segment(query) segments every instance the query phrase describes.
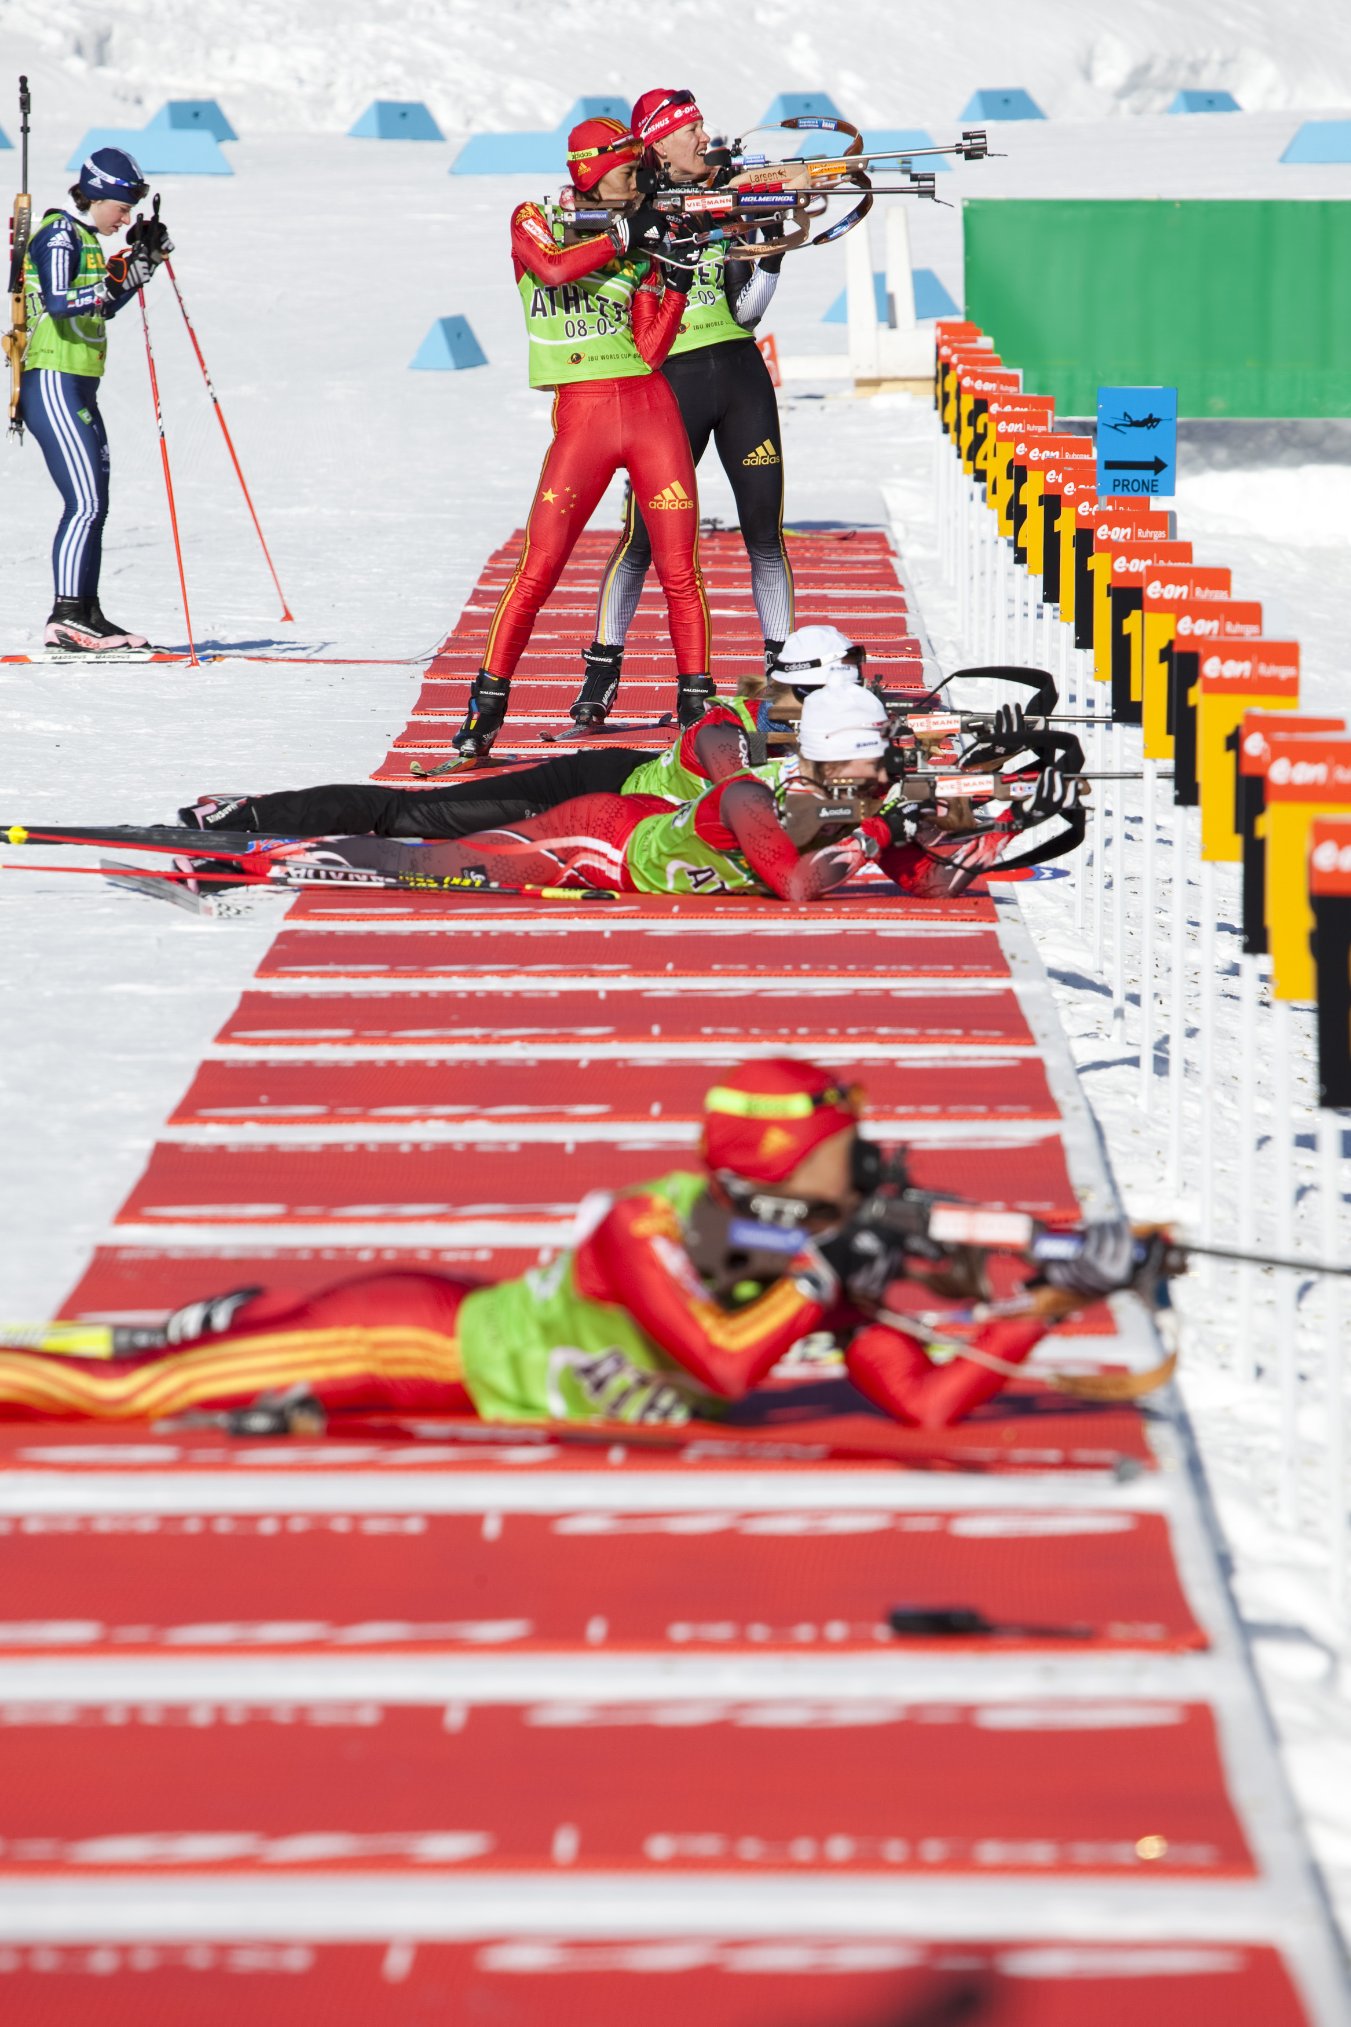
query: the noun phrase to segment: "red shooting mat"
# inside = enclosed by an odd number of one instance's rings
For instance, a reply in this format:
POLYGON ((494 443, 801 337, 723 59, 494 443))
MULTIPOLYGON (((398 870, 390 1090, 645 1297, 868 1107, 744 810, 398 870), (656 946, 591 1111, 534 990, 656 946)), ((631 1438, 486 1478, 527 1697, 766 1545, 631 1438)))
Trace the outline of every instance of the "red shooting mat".
POLYGON ((1178 1652, 1207 1645, 1177 1582, 1166 1521, 1159 1515, 1085 1511, 572 1513, 558 1515, 287 1512, 283 1498, 273 1515, 56 1515, 0 1520, 0 1538, 21 1536, 0 1619, 0 1654, 175 1651, 492 1651, 821 1652, 913 1649, 1178 1652), (886 1613, 896 1606, 975 1609, 1003 1630, 989 1636, 891 1635, 886 1613))
POLYGON ((1022 1010, 1012 989, 977 991, 955 987, 905 989, 852 985, 848 991, 805 994, 798 988, 760 987, 752 997, 734 991, 684 994, 671 990, 448 990, 440 992, 289 994, 246 992, 221 1029, 217 1041, 261 1047, 344 1043, 373 1048, 398 1043, 472 1042, 486 1049, 534 1041, 609 1042, 689 1041, 700 1045, 774 1041, 787 1054, 809 1049, 820 1039, 847 1045, 863 1040, 899 1044, 980 1048, 1033 1041, 1022 1010))
POLYGON ((528 896, 442 894, 377 890, 367 893, 317 889, 301 890, 286 913, 287 926, 310 921, 368 923, 383 920, 419 920, 429 917, 457 929, 481 916, 554 930, 594 927, 598 917, 607 929, 626 923, 658 923, 676 919, 706 922, 711 926, 745 922, 772 931, 785 927, 814 932, 822 924, 864 924, 870 934, 882 927, 934 921, 952 929, 959 924, 988 924, 997 921, 996 905, 984 890, 949 899, 924 899, 902 895, 888 883, 878 882, 870 892, 854 883, 824 902, 795 908, 767 897, 724 897, 716 905, 698 899, 635 894, 602 904, 539 901, 528 896))
POLYGON ((0 1874, 183 1873, 454 1869, 461 1872, 616 1871, 661 1878, 684 1872, 759 1874, 810 1868, 907 1876, 1247 1878, 1255 1869, 1226 1791, 1211 1710, 1201 1705, 1132 1697, 992 1703, 803 1699, 790 1703, 675 1695, 667 1702, 385 1705, 373 1699, 11 1703, 0 1731, 0 1786, 5 1796, 0 1874))
POLYGON ((460 977, 477 972, 531 979, 542 974, 589 975, 601 984, 630 975, 699 979, 757 974, 781 980, 860 976, 903 979, 912 976, 993 979, 1008 978, 1008 965, 995 931, 957 928, 950 934, 881 926, 866 938, 847 941, 828 925, 807 930, 798 925, 767 925, 750 938, 733 925, 696 934, 655 923, 610 928, 595 916, 591 925, 562 931, 544 925, 519 928, 457 925, 455 931, 346 935, 283 928, 259 963, 257 977, 285 979, 333 976, 460 977))
MULTIPOLYGON (((730 1413, 726 1423, 692 1423, 678 1429, 636 1431, 615 1425, 486 1425, 471 1417, 404 1422, 353 1415, 323 1439, 236 1441, 212 1432, 132 1425, 18 1421, 0 1424, 0 1469, 176 1471, 237 1469, 254 1475, 303 1463, 307 1475, 484 1469, 577 1471, 593 1474, 743 1470, 794 1472, 819 1466, 875 1471, 893 1468, 986 1475, 1157 1468, 1139 1409, 1069 1400, 1028 1380, 1017 1381, 955 1428, 934 1432, 904 1429, 868 1407, 842 1379, 764 1389, 730 1413)), ((210 1275, 211 1287, 240 1285, 237 1276, 210 1275)))
POLYGON ((891 1937, 723 1939, 676 1937, 576 1940, 529 1934, 468 1942, 191 1941, 0 1945, 0 2004, 13 2027, 161 2027, 190 2020, 194 2027, 238 2027, 245 2019, 276 2027, 432 2027, 635 2027, 910 2027, 1141 2027, 1303 2027, 1308 2019, 1278 1952, 1271 1948, 1209 1943, 928 1942, 891 1937))
MULTIPOLYGON (((575 1143, 359 1142, 288 1145, 156 1143, 144 1172, 118 1214, 117 1223, 168 1222, 251 1223, 352 1221, 427 1222, 504 1218, 515 1222, 568 1217, 589 1190, 617 1190, 694 1164, 691 1151, 635 1141, 575 1143)), ((915 1185, 982 1203, 1023 1208, 1040 1217, 1074 1218, 1078 1208, 1059 1140, 1047 1137, 1023 1146, 914 1147, 908 1169, 915 1185)))
MULTIPOLYGON (((208 1059, 170 1115, 170 1124, 230 1127, 276 1123, 391 1124, 463 1119, 552 1122, 571 1120, 618 1128, 665 1120, 697 1120, 706 1092, 736 1054, 725 1050, 720 1057, 653 1062, 579 1058, 563 1061, 506 1057, 489 1071, 473 1061, 208 1059)), ((1019 1122, 1054 1119, 1058 1113, 1039 1058, 1013 1057, 945 1064, 872 1063, 841 1067, 841 1075, 863 1085, 872 1117, 1019 1122)))

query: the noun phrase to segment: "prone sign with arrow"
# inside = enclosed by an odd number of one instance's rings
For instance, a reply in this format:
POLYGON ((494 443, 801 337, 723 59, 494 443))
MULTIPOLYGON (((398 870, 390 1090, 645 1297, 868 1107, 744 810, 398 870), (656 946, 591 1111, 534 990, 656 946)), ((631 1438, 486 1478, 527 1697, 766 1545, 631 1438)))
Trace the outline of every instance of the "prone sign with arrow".
POLYGON ((1160 387, 1140 388, 1101 387, 1097 399, 1097 488, 1099 497, 1140 495, 1170 499, 1176 491, 1177 430, 1177 389, 1160 387))

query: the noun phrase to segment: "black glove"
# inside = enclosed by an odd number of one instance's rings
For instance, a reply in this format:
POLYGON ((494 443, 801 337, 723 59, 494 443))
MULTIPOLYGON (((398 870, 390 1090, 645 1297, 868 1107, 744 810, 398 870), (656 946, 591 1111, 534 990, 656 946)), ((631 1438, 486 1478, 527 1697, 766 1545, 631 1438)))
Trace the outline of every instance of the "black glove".
POLYGON ((899 801, 885 806, 875 815, 886 826, 889 834, 888 843, 893 846, 909 842, 913 832, 914 810, 899 801))
POLYGON ((688 294, 696 277, 695 271, 704 249, 699 243, 689 221, 680 219, 669 233, 663 244, 655 251, 666 287, 680 294, 688 294))
POLYGON ((143 248, 147 253, 153 265, 158 265, 174 251, 174 245, 157 209, 151 218, 137 218, 130 226, 127 233, 127 243, 129 248, 143 248))
POLYGON ((871 1225, 846 1224, 838 1233, 828 1239, 815 1241, 816 1250, 832 1267, 848 1297, 876 1305, 883 1300, 888 1286, 899 1275, 905 1254, 905 1244, 894 1236, 871 1225))
POLYGON ((106 267, 109 282, 122 292, 136 292, 143 288, 153 273, 156 264, 150 252, 142 245, 113 253, 107 258, 106 267))
POLYGON ((1038 775, 1033 795, 1022 803, 1022 821, 1029 825, 1057 816, 1067 817, 1080 809, 1083 785, 1076 776, 1062 772, 1057 766, 1046 766, 1038 775))
POLYGON ((1016 751, 1024 740, 1026 729, 1025 715, 1020 704, 1006 703, 998 706, 994 713, 991 727, 990 738, 993 743, 1009 751, 1016 751))
POLYGON ((1034 1254, 1053 1251, 1060 1256, 1040 1258, 1041 1277, 1051 1286, 1094 1299, 1130 1288, 1151 1299, 1160 1281, 1184 1270, 1186 1258, 1164 1230, 1137 1235, 1125 1218, 1090 1223, 1077 1232, 1047 1234, 1034 1246, 1034 1254))
POLYGON ((667 230, 669 219, 646 200, 635 212, 624 214, 614 219, 608 229, 608 234, 618 254, 623 255, 636 251, 653 250, 667 230))

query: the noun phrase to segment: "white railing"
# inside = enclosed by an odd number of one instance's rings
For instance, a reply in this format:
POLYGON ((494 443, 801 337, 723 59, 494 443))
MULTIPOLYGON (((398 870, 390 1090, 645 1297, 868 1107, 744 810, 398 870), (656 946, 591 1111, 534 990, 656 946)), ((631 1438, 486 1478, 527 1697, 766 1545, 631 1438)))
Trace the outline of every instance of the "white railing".
POLYGON ((1065 888, 1035 890, 1034 916, 1049 908, 1100 987, 1082 994, 1080 1011, 1097 1007, 1096 1041, 1115 1054, 1116 1079, 1099 1112, 1133 1213, 1174 1218, 1183 1237, 1244 1252, 1308 1260, 1303 1273, 1197 1257, 1175 1296, 1183 1325, 1183 1370, 1221 1413, 1233 1441, 1224 1468, 1244 1473, 1275 1521, 1326 1558, 1328 1594, 1339 1629, 1347 1612, 1346 1369, 1341 1281, 1312 1269, 1347 1262, 1348 1113, 1319 1108, 1312 1007, 1273 994, 1269 960, 1241 954, 1241 869, 1201 858, 1198 810, 1173 806, 1168 767, 1143 757, 1141 729, 1111 722, 1110 687, 1094 680, 1092 654, 1073 647, 1073 633, 1000 532, 981 483, 967 474, 941 422, 936 422, 935 488, 940 566, 954 596, 962 663, 1043 666, 1058 678, 1061 714, 1092 719, 1081 728, 1089 772, 1135 775, 1095 785, 1085 846, 1065 861, 1065 888))

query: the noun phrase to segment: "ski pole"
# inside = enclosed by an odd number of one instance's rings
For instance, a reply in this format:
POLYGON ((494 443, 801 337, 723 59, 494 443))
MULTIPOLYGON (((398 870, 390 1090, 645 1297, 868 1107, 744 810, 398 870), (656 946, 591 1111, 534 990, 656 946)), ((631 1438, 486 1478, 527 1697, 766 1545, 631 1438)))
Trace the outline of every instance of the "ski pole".
POLYGON ((144 333, 152 395, 158 434, 187 633, 190 665, 200 666, 194 642, 169 458, 156 370, 143 291, 137 297, 144 333))
MULTIPOLYGON (((194 328, 186 308, 171 260, 166 259, 164 263, 223 436, 270 572, 282 606, 281 620, 294 623, 294 616, 288 605, 267 545, 225 418, 194 328)), ((160 200, 156 196, 155 207, 157 213, 160 200)))

